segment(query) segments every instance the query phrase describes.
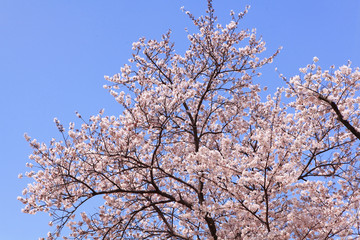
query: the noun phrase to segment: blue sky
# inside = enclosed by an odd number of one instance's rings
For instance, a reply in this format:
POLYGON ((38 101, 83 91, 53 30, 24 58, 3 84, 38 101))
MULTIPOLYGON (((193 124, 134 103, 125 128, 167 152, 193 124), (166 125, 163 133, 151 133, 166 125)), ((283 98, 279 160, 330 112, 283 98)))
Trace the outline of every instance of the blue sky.
MULTIPOLYGON (((75 111, 79 111, 85 118, 97 113, 101 108, 105 108, 105 115, 119 115, 121 108, 102 86, 105 82, 102 76, 115 74, 131 55, 131 44, 140 37, 158 38, 170 28, 173 30, 173 39, 181 50, 186 44, 186 35, 183 28, 192 24, 185 14, 180 11, 181 5, 196 15, 203 14, 206 6, 206 0, 138 0, 134 1, 116 0, 0 0, 0 112, 0 147, 3 166, 1 177, 1 196, 0 239, 35 239, 46 234, 50 229, 46 223, 50 220, 46 214, 28 215, 21 213, 22 205, 16 199, 28 182, 23 179, 17 179, 17 174, 26 171, 25 165, 31 150, 23 136, 24 132, 41 141, 48 142, 51 137, 60 138, 53 121, 54 116, 67 126, 67 122, 76 121, 75 111)), ((263 75, 259 81, 273 89, 283 84, 274 70, 275 66, 286 76, 297 75, 299 68, 311 63, 313 57, 317 56, 322 67, 327 68, 331 65, 339 66, 346 63, 350 59, 354 66, 360 66, 360 1, 350 0, 304 0, 300 1, 278 0, 274 1, 262 0, 215 0, 214 5, 221 24, 227 22, 231 8, 236 12, 243 10, 245 5, 251 5, 250 11, 241 25, 245 28, 257 28, 258 35, 262 35, 267 44, 269 55, 280 46, 284 47, 272 65, 263 68, 263 75)))

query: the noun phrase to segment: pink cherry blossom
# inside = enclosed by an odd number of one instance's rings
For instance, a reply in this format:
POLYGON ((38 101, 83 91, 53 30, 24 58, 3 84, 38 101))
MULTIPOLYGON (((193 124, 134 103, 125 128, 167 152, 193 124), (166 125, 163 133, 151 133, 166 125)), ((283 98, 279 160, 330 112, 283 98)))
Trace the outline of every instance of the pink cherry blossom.
POLYGON ((105 87, 124 110, 120 116, 104 116, 104 110, 86 120, 77 112, 76 116, 84 121, 77 129, 72 123, 66 132, 59 120, 53 119, 64 140, 53 140, 47 145, 24 135, 34 151, 27 166, 32 169, 24 175, 33 179, 18 198, 25 206, 23 212, 31 214, 46 212, 51 216, 50 224, 55 230, 47 235, 47 239, 116 239, 346 239, 360 238, 359 223, 360 180, 359 163, 359 106, 360 70, 347 64, 337 69, 323 70, 314 64, 320 60, 315 56, 312 64, 300 69, 299 75, 288 79, 283 76, 285 86, 263 100, 260 93, 267 88, 254 83, 253 78, 261 74, 257 71, 264 65, 272 62, 278 51, 262 59, 266 44, 252 31, 239 29, 239 22, 248 10, 237 15, 231 12, 231 21, 224 27, 216 22, 212 1, 208 0, 207 15, 197 18, 185 10, 197 29, 197 33, 188 33, 189 48, 183 55, 176 53, 168 31, 160 40, 141 39, 132 45, 134 55, 114 77, 105 77, 110 83, 105 87), (86 210, 86 206, 93 199, 102 202, 96 211, 86 210), (63 227, 68 227, 69 236, 64 236, 63 227))

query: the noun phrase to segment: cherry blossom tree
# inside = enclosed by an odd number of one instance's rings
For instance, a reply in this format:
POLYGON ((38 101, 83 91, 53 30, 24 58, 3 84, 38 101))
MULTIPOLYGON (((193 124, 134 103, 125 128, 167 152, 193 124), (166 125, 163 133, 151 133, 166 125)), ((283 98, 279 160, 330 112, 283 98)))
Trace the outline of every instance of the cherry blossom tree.
POLYGON ((360 175, 359 162, 359 104, 360 72, 349 65, 324 71, 315 65, 318 59, 314 58, 312 64, 300 70, 300 75, 288 79, 284 77, 284 86, 264 99, 260 86, 253 81, 262 66, 271 62, 278 52, 261 59, 260 55, 265 49, 265 44, 253 31, 239 30, 238 26, 248 9, 238 15, 231 11, 232 21, 225 26, 218 24, 211 1, 208 0, 207 15, 196 19, 191 13, 186 12, 199 32, 188 35, 189 49, 182 55, 177 53, 168 33, 163 36, 161 41, 141 39, 132 45, 134 52, 129 64, 121 68, 121 73, 105 78, 111 83, 106 87, 123 108, 121 116, 104 116, 103 111, 87 120, 76 114, 84 123, 77 129, 72 122, 67 132, 56 118, 56 124, 64 140, 53 140, 47 145, 25 135, 34 151, 27 166, 34 169, 25 174, 35 181, 27 186, 19 200, 25 204, 23 211, 27 213, 48 212, 52 218, 53 232, 48 234, 48 239, 55 239, 64 235, 64 226, 69 228, 67 239, 340 239, 360 238, 359 199, 360 175), (92 199, 103 200, 96 211, 82 212, 92 199))

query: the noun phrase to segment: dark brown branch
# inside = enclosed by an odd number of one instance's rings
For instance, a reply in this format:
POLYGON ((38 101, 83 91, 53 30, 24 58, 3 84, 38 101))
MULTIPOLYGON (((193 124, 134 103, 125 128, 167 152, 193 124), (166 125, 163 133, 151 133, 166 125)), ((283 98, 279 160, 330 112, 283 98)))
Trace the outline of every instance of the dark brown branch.
POLYGON ((338 119, 354 136, 360 140, 360 132, 358 131, 345 119, 344 118, 342 114, 338 108, 337 104, 335 102, 331 101, 323 96, 321 95, 319 95, 318 98, 319 99, 329 104, 332 108, 336 114, 338 118, 338 119))

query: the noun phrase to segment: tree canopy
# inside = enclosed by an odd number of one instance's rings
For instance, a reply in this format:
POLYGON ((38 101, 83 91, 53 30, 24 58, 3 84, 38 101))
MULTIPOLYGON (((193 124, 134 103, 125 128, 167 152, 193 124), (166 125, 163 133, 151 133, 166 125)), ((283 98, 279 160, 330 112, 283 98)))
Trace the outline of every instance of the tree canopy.
POLYGON ((359 201, 360 170, 359 165, 359 102, 360 72, 349 64, 336 69, 323 70, 316 64, 317 58, 296 76, 289 78, 282 77, 285 85, 264 100, 261 86, 253 82, 254 77, 260 76, 259 68, 271 62, 278 52, 264 57, 265 43, 254 31, 239 29, 239 23, 248 10, 237 14, 231 12, 231 22, 224 26, 217 22, 211 0, 209 0, 206 15, 198 18, 186 11, 198 32, 188 34, 189 46, 185 54, 178 54, 168 32, 159 41, 142 38, 133 45, 133 54, 130 62, 122 67, 120 73, 106 79, 110 83, 105 87, 124 109, 120 116, 104 116, 103 111, 87 120, 76 114, 84 122, 78 129, 72 123, 67 131, 56 118, 55 122, 64 140, 52 140, 48 145, 26 136, 34 151, 28 164, 31 169, 25 176, 35 179, 24 191, 19 200, 25 204, 24 213, 48 212, 52 218, 50 225, 55 225, 55 231, 48 234, 48 239, 54 239, 62 236, 67 239, 312 239, 356 238, 360 236, 359 201), (96 212, 79 212, 92 198, 102 197, 103 203, 96 212), (63 229, 66 225, 70 230, 69 236, 63 236, 63 229))

